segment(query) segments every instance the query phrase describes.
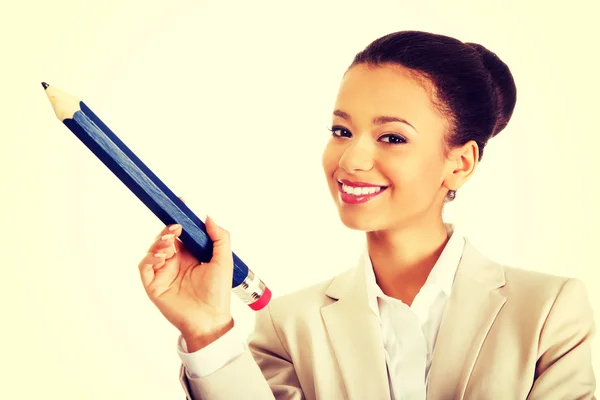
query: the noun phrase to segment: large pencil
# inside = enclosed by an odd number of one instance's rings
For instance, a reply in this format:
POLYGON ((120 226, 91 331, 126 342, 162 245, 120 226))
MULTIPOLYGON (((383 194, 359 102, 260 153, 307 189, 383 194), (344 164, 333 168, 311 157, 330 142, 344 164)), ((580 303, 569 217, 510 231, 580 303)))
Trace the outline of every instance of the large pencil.
MULTIPOLYGON (((143 162, 96 116, 86 104, 79 99, 43 82, 43 86, 58 119, 64 123, 132 192, 166 225, 175 224, 183 225, 180 239, 186 248, 201 262, 207 262, 212 258, 213 243, 206 231, 205 225, 143 162)), ((232 291, 253 310, 260 310, 270 302, 271 292, 266 286, 234 252, 233 255, 234 267, 232 283, 232 291)))

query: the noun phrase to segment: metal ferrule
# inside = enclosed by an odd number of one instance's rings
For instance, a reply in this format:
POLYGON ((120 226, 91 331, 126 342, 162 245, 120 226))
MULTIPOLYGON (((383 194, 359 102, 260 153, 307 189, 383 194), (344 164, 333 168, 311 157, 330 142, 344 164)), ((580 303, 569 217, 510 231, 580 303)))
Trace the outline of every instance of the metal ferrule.
POLYGON ((242 283, 231 290, 246 304, 251 304, 258 300, 263 294, 265 290, 265 284, 248 268, 248 274, 242 283))

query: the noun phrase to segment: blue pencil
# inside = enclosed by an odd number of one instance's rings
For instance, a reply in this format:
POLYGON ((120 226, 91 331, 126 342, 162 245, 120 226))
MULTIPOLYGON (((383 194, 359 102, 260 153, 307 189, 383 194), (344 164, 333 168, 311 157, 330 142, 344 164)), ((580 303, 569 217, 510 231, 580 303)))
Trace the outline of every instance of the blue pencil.
MULTIPOLYGON (((132 192, 166 225, 179 224, 183 227, 180 239, 186 248, 201 262, 207 262, 212 258, 213 244, 206 231, 204 223, 131 151, 90 109, 86 104, 77 98, 47 84, 41 82, 58 119, 64 123, 132 192)), ((234 267, 232 285, 232 291, 253 310, 260 310, 268 304, 271 298, 271 292, 266 286, 234 252, 233 255, 234 267)))

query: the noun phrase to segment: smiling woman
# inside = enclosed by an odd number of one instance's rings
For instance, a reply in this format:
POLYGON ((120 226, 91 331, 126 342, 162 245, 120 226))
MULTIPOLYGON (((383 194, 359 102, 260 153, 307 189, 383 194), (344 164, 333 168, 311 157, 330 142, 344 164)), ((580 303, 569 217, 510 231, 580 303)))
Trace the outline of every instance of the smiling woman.
POLYGON ((594 398, 596 383, 591 362, 591 342, 595 329, 592 310, 583 284, 576 279, 533 272, 499 264, 480 253, 456 227, 442 220, 443 205, 473 176, 488 141, 507 126, 516 103, 516 87, 508 66, 483 46, 428 32, 400 31, 377 39, 356 57, 342 78, 333 113, 331 137, 322 155, 324 173, 342 222, 349 228, 366 232, 366 248, 356 266, 326 281, 273 300, 269 306, 257 313, 256 328, 247 346, 237 339, 229 302, 232 264, 229 235, 209 218, 205 226, 216 246, 212 261, 200 266, 176 238, 181 234, 179 227, 162 231, 139 265, 147 293, 167 319, 180 329, 179 352, 182 362, 180 379, 188 399, 333 399, 470 398, 535 399, 594 398))
POLYGON ((448 130, 447 119, 435 110, 423 85, 412 77, 412 73, 404 67, 397 65, 372 66, 361 62, 349 69, 344 78, 337 98, 332 139, 324 150, 323 161, 325 171, 329 176, 330 187, 333 192, 338 192, 337 181, 343 179, 368 183, 386 188, 381 194, 363 207, 344 207, 350 203, 343 201, 339 204, 342 221, 347 225, 360 230, 380 230, 387 227, 402 226, 405 219, 434 214, 439 219, 439 211, 448 190, 454 190, 467 179, 474 167, 477 155, 475 142, 471 141, 466 147, 457 149, 449 158, 444 150, 445 137, 448 130))

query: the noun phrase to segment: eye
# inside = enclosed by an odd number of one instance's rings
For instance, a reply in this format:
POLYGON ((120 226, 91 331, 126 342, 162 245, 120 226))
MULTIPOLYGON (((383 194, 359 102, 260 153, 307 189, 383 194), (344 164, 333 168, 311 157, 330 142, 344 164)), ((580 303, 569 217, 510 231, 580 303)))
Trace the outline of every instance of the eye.
POLYGON ((386 143, 393 144, 398 144, 407 143, 406 139, 399 135, 395 134, 385 134, 380 137, 380 140, 386 143))
POLYGON ((352 135, 346 128, 339 126, 335 126, 326 128, 331 132, 332 132, 332 135, 336 137, 351 137, 352 135))

